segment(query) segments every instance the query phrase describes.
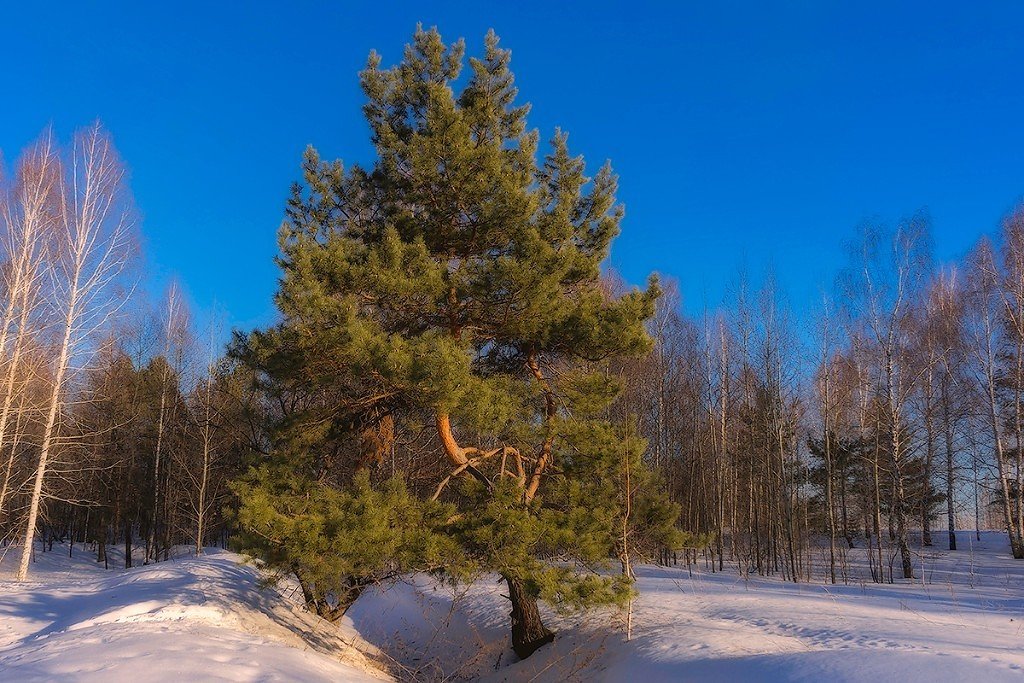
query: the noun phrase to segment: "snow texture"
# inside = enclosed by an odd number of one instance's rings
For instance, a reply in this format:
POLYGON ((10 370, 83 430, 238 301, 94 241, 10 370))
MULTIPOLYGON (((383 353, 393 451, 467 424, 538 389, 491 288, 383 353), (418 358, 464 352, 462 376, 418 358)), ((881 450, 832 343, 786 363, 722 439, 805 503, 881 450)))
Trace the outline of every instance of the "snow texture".
MULTIPOLYGON (((178 559, 127 570, 104 570, 84 548, 74 548, 69 559, 68 547, 55 545, 52 552, 38 552, 27 583, 10 581, 20 549, 13 549, 0 565, 0 681, 134 681, 379 681, 383 676, 345 639, 355 637, 300 610, 276 590, 260 587, 259 573, 235 554, 214 550, 202 558, 178 559)), ((111 563, 122 563, 121 558, 111 558, 111 563)))
MULTIPOLYGON (((632 641, 626 643, 620 614, 607 612, 580 618, 546 614, 559 637, 526 661, 517 661, 508 644, 508 603, 496 578, 457 590, 422 576, 363 595, 339 624, 329 625, 296 607, 292 587, 260 588, 258 572, 235 555, 216 551, 202 558, 177 560, 124 571, 98 568, 84 549, 39 554, 30 583, 16 584, 0 574, 0 681, 162 681, 379 680, 381 662, 397 680, 575 681, 758 681, 888 681, 940 683, 947 681, 1023 681, 1024 673, 1024 564, 1008 556, 1005 535, 989 532, 978 542, 968 533, 959 534, 960 551, 917 550, 917 579, 880 585, 868 582, 864 551, 849 551, 847 586, 822 582, 823 557, 815 558, 818 582, 798 584, 738 575, 734 569, 714 574, 706 568, 640 566, 632 641)), ((10 556, 0 566, 0 573, 14 566, 10 556)))
MULTIPOLYGON (((558 638, 525 661, 518 663, 508 645, 507 604, 498 581, 481 582, 461 594, 422 579, 362 598, 349 612, 350 623, 369 641, 386 650, 405 667, 399 678, 511 681, 580 681, 811 682, 907 682, 1024 681, 1024 562, 1010 558, 1005 534, 983 531, 980 543, 967 533, 959 534, 960 551, 953 553, 935 548, 917 551, 916 580, 871 584, 863 550, 849 552, 847 585, 825 584, 821 573, 828 568, 821 553, 816 559, 816 583, 791 584, 781 580, 739 576, 734 567, 718 574, 698 568, 639 566, 639 596, 634 605, 633 640, 625 642, 621 614, 606 614, 574 619, 548 614, 546 621, 558 629, 558 638)), ((935 534, 936 546, 945 540, 945 534, 935 534)))

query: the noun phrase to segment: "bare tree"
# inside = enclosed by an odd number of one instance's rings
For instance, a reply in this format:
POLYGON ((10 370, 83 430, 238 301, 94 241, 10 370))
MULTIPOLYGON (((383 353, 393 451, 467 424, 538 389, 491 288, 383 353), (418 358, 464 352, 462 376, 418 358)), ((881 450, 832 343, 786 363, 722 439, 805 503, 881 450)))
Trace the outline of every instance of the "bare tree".
POLYGON ((819 343, 819 364, 816 383, 822 431, 822 445, 824 465, 826 518, 828 523, 829 539, 829 571, 831 583, 836 584, 836 541, 837 529, 835 511, 833 439, 836 429, 834 416, 837 402, 835 396, 837 386, 835 357, 836 353, 835 328, 830 301, 824 296, 818 327, 819 343))
POLYGON ((947 527, 949 550, 956 550, 956 528, 955 511, 956 489, 956 436, 957 426, 964 416, 963 382, 965 355, 963 332, 963 296, 955 267, 939 273, 930 290, 928 315, 934 344, 940 352, 937 384, 939 411, 945 456, 945 481, 947 527))
POLYGON ((166 427, 170 418, 169 408, 176 408, 176 403, 168 404, 172 389, 176 389, 181 375, 188 338, 189 318, 179 286, 176 282, 172 282, 167 293, 163 334, 164 347, 160 381, 159 402, 153 472, 153 507, 151 511, 150 526, 146 549, 146 562, 158 559, 162 549, 160 530, 166 523, 164 511, 163 472, 166 427))
POLYGON ((1000 363, 1000 347, 1003 342, 1000 323, 1004 302, 1000 289, 1001 279, 995 251, 989 239, 982 239, 969 258, 970 280, 973 284, 970 294, 968 319, 977 387, 982 398, 1000 489, 1000 505, 1013 556, 1018 559, 1024 559, 1024 541, 1012 502, 1007 464, 1006 442, 1000 398, 1003 370, 1000 363))
POLYGON ((48 245, 58 213, 57 191, 59 183, 60 165, 52 132, 46 131, 19 162, 13 189, 0 200, 0 220, 2 224, 3 247, 10 266, 3 271, 3 288, 7 298, 0 321, 0 358, 5 359, 0 378, 2 402, 0 409, 0 455, 10 448, 0 492, 0 520, 3 518, 22 420, 14 401, 19 395, 18 407, 24 407, 27 376, 22 367, 23 356, 29 344, 41 299, 41 290, 48 245), (15 423, 14 445, 10 432, 11 420, 13 413, 18 413, 15 423))
POLYGON ((1012 437, 1012 464, 1013 522, 1016 537, 1024 544, 1024 449, 1024 206, 1009 215, 1003 222, 1002 237, 1002 270, 1001 285, 998 290, 1001 294, 1004 324, 1006 364, 1004 375, 1004 390, 1009 396, 1009 421, 1012 437))
POLYGON ((882 428, 892 487, 892 513, 895 523, 895 536, 904 578, 913 578, 913 563, 907 539, 907 516, 906 473, 908 454, 906 414, 908 400, 917 382, 909 351, 909 339, 913 323, 913 305, 921 288, 930 263, 930 241, 927 219, 917 216, 901 223, 890 236, 873 225, 866 227, 856 248, 853 266, 845 278, 847 297, 852 309, 870 336, 871 349, 876 358, 877 386, 882 428))
POLYGON ((57 324, 59 342, 53 368, 53 378, 35 472, 17 580, 23 580, 27 577, 44 485, 58 424, 58 417, 63 409, 72 359, 83 360, 88 351, 87 344, 125 298, 114 296, 113 287, 126 267, 133 243, 132 236, 134 217, 125 187, 125 171, 108 135, 96 124, 76 135, 61 180, 55 256, 50 261, 52 311, 57 324))
POLYGON ((204 373, 191 393, 190 408, 190 423, 195 432, 193 441, 194 446, 183 450, 177 455, 179 471, 187 489, 184 493, 186 514, 194 526, 195 555, 202 554, 208 526, 208 521, 219 500, 217 495, 218 483, 215 479, 222 455, 217 440, 219 406, 216 386, 220 372, 217 354, 218 325, 216 320, 211 318, 207 350, 207 360, 204 373))

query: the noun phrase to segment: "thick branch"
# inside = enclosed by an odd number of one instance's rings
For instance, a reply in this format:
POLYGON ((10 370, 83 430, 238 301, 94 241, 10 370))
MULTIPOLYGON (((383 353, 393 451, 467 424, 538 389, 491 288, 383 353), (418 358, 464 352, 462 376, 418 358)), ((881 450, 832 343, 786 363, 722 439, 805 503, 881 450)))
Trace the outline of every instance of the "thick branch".
MULTIPOLYGON (((452 464, 456 466, 456 470, 443 481, 435 495, 439 495, 440 491, 449 480, 458 473, 466 471, 483 484, 490 491, 494 487, 489 479, 475 467, 475 462, 482 459, 489 454, 485 454, 471 461, 467 454, 472 453, 482 453, 476 448, 461 448, 455 439, 451 429, 450 416, 443 412, 437 412, 435 416, 437 431, 446 455, 452 464)), ((491 454, 501 451, 495 450, 491 454)))
POLYGON ((542 477, 552 458, 552 450, 554 435, 552 423, 557 411, 554 393, 546 378, 542 372, 535 353, 531 353, 527 361, 527 366, 544 391, 545 401, 545 425, 547 433, 541 446, 540 452, 524 491, 524 501, 528 503, 534 499, 539 488, 542 477))

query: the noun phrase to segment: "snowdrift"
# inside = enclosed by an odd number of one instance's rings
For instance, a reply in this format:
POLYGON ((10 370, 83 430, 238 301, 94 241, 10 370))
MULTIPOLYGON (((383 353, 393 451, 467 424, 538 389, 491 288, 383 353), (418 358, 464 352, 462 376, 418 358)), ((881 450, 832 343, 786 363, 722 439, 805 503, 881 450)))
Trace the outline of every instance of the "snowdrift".
POLYGON ((880 585, 871 583, 863 550, 848 551, 848 585, 824 583, 825 554, 817 558, 818 583, 793 584, 774 579, 738 576, 735 566, 715 574, 702 567, 638 567, 640 595, 635 605, 633 639, 626 643, 621 615, 610 612, 574 619, 546 613, 546 622, 559 630, 557 639, 521 663, 508 646, 507 604, 499 581, 483 581, 461 592, 423 578, 363 596, 348 613, 348 625, 394 658, 398 678, 412 680, 559 681, 724 682, 903 682, 942 683, 1024 681, 1024 563, 1010 558, 1005 534, 989 532, 978 543, 969 532, 958 535, 961 550, 953 553, 936 548, 915 550, 917 580, 880 585))
POLYGON ((869 583, 862 551, 850 551, 847 564, 849 583, 835 586, 822 582, 798 584, 738 575, 735 568, 714 574, 703 568, 641 566, 632 640, 626 643, 620 614, 610 611, 577 618, 546 613, 547 622, 558 630, 558 638, 526 661, 517 661, 508 644, 507 601, 497 577, 457 590, 422 577, 365 593, 338 625, 325 622, 304 611, 290 587, 262 588, 258 571, 226 551, 123 571, 98 568, 85 550, 39 553, 30 582, 18 585, 3 577, 13 558, 0 562, 0 681, 366 681, 392 678, 403 681, 636 681, 763 682, 796 681, 932 683, 1024 681, 1024 563, 1009 558, 1004 534, 984 533, 980 543, 964 532, 956 554, 936 549, 917 550, 916 581, 881 585, 869 583))
POLYGON ((82 548, 69 560, 67 548, 55 546, 53 552, 38 553, 28 583, 18 584, 8 580, 16 558, 6 557, 0 569, 0 681, 206 681, 379 681, 383 676, 345 639, 356 637, 303 612, 277 591, 260 587, 258 572, 233 553, 213 550, 205 557, 174 560, 127 570, 102 570, 82 548))

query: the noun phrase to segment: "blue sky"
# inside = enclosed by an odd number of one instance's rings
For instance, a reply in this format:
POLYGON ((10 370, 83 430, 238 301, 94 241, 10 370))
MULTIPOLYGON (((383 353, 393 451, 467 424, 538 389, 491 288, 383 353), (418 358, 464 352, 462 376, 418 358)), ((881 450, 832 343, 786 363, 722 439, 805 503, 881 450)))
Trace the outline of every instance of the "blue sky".
POLYGON ((216 300, 237 327, 265 324, 273 319, 275 232, 304 147, 313 143, 325 156, 365 162, 372 158, 356 75, 372 48, 393 64, 417 23, 437 25, 448 41, 465 36, 470 54, 479 51, 485 31, 492 26, 511 50, 521 98, 534 104, 530 122, 546 138, 560 125, 593 168, 612 159, 628 214, 611 260, 629 281, 641 282, 654 270, 679 278, 689 311, 720 304, 742 263, 754 275, 770 266, 799 310, 815 300, 843 262, 843 245, 860 222, 873 216, 890 222, 923 208, 932 216, 938 258, 957 258, 1024 195, 1024 3, 849 3, 831 2, 751 3, 383 2, 192 3, 19 3, 0 8, 0 147, 9 159, 51 122, 62 136, 99 117, 109 129, 132 171, 132 187, 144 217, 147 270, 155 290, 177 275, 201 312, 216 300))

